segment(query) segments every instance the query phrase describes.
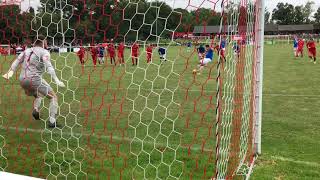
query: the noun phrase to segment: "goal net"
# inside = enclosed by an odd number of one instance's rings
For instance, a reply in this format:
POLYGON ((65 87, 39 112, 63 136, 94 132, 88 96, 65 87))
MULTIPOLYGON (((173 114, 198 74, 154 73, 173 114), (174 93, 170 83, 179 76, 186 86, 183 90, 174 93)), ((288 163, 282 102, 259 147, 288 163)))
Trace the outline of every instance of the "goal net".
MULTIPOLYGON (((46 80, 58 97, 58 111, 56 118, 61 127, 53 128, 48 127, 49 115, 49 99, 44 99, 41 104, 39 121, 34 120, 32 116, 34 97, 26 95, 19 81, 20 68, 10 80, 2 78, 0 84, 0 170, 13 173, 51 179, 225 179, 248 178, 251 174, 256 155, 260 150, 262 58, 263 39, 264 9, 262 0, 196 0, 184 1, 174 0, 150 1, 134 0, 40 0, 39 4, 29 0, 0 2, 0 44, 4 44, 31 47, 39 35, 44 35, 47 41, 52 63, 59 79, 63 81, 66 87, 58 87, 46 72, 42 78, 46 80), (175 36, 176 33, 187 34, 193 37, 175 36), (211 62, 210 57, 211 49, 214 55, 211 62), (201 48, 206 50, 201 55, 201 48)), ((0 74, 5 74, 17 56, 13 53, 5 56, 0 56, 0 74)))

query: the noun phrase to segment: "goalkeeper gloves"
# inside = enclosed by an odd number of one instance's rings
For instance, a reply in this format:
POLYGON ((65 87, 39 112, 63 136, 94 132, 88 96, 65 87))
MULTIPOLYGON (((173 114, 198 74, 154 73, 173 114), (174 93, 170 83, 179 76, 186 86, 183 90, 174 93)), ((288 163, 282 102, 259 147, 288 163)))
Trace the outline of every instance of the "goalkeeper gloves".
POLYGON ((14 72, 15 71, 9 70, 7 73, 2 76, 4 78, 8 80, 13 76, 14 72))
POLYGON ((56 84, 60 87, 65 87, 65 84, 57 78, 54 78, 56 84))

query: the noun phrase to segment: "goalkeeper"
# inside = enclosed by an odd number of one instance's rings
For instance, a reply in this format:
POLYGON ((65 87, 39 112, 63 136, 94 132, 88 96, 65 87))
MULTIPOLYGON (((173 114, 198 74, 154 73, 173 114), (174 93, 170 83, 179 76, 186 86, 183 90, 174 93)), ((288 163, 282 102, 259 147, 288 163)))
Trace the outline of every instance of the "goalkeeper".
POLYGON ((162 64, 163 61, 167 61, 166 57, 166 53, 167 49, 162 47, 159 47, 158 52, 160 57, 160 61, 162 64))
POLYGON ((58 97, 50 86, 41 76, 46 72, 51 75, 56 84, 61 87, 65 87, 64 83, 59 80, 51 63, 50 59, 50 55, 49 51, 45 49, 47 47, 47 43, 44 36, 39 36, 35 42, 33 48, 29 48, 22 52, 12 64, 11 67, 7 73, 2 76, 6 79, 10 79, 17 70, 20 64, 22 64, 22 67, 19 79, 21 87, 25 90, 26 95, 35 97, 33 105, 33 110, 32 114, 35 119, 38 120, 40 119, 39 108, 41 104, 42 98, 46 97, 50 100, 49 111, 49 123, 48 127, 51 128, 60 127, 56 121, 56 116, 58 109, 58 97))

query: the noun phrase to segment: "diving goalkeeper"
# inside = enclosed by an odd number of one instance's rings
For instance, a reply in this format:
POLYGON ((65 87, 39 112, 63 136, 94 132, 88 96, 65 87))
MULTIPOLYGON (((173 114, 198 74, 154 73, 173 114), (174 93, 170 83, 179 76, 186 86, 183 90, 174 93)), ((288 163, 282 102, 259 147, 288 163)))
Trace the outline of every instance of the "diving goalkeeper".
POLYGON ((2 76, 6 79, 10 79, 17 70, 20 64, 22 67, 19 79, 21 87, 23 88, 27 96, 34 96, 35 98, 33 105, 33 110, 32 114, 35 119, 38 120, 40 119, 39 109, 42 101, 45 96, 50 100, 49 111, 49 123, 48 127, 51 128, 60 127, 57 122, 55 117, 57 113, 58 109, 58 100, 57 96, 51 87, 41 76, 46 72, 51 75, 52 78, 59 87, 65 87, 65 84, 59 80, 51 63, 50 59, 50 55, 49 51, 45 49, 47 47, 47 43, 44 37, 39 35, 37 40, 35 42, 33 48, 29 48, 22 52, 12 64, 11 67, 7 73, 2 76))

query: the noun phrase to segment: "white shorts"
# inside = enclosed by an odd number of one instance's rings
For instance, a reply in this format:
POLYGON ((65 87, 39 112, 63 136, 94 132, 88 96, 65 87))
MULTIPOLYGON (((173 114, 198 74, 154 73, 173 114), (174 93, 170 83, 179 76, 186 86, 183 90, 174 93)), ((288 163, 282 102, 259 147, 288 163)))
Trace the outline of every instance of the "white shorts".
POLYGON ((41 95, 43 96, 47 96, 49 93, 53 92, 53 90, 49 84, 43 79, 39 77, 33 77, 31 78, 20 78, 20 85, 25 91, 26 95, 30 96, 34 96, 37 97, 41 95))
POLYGON ((297 48, 294 47, 293 50, 296 51, 297 51, 297 48))
POLYGON ((160 59, 166 59, 166 54, 162 54, 164 55, 159 55, 160 57, 160 59))
POLYGON ((212 61, 210 58, 205 58, 201 60, 200 61, 201 66, 202 65, 206 65, 212 61))

